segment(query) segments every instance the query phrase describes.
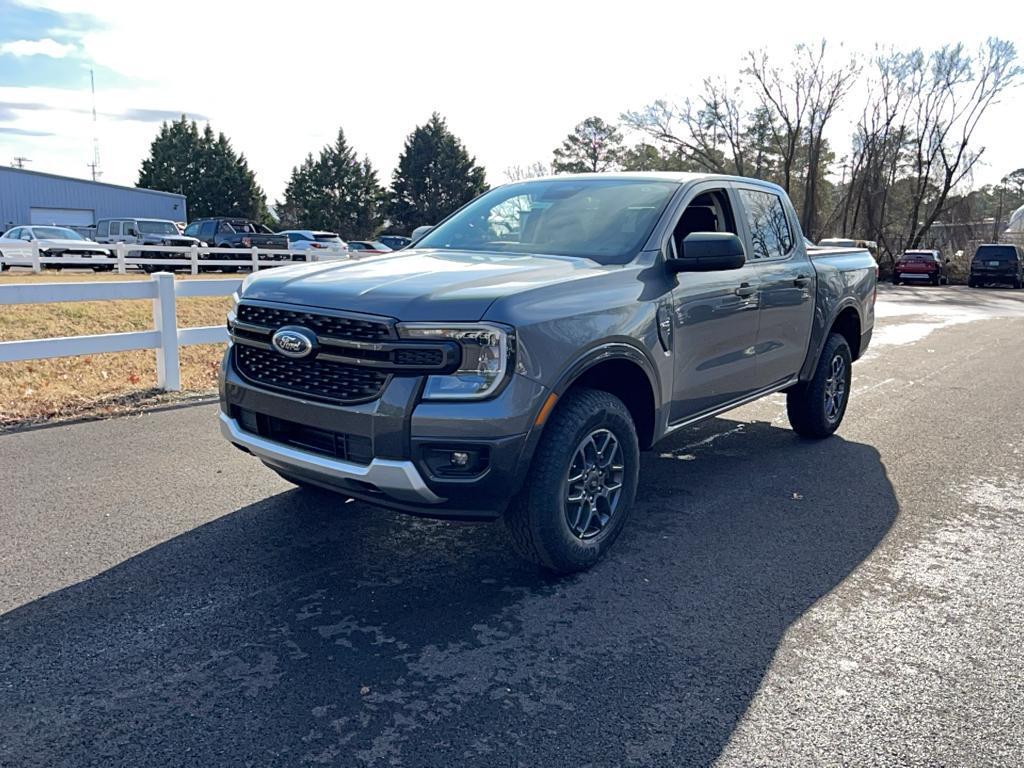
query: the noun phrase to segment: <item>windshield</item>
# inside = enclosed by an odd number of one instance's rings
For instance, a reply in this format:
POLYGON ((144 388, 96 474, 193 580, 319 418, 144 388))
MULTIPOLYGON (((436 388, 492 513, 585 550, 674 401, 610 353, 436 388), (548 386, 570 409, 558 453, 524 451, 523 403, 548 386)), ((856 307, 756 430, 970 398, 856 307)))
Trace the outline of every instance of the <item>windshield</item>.
POLYGON ((337 243, 341 242, 340 236, 330 233, 314 233, 314 239, 318 242, 326 242, 337 243))
POLYGON ((596 177, 592 179, 538 180, 503 186, 483 195, 420 240, 416 247, 481 251, 526 252, 588 258, 604 264, 627 263, 646 240, 678 185, 673 182, 596 177))
POLYGON ((179 234, 178 230, 175 224, 169 221, 147 220, 140 220, 137 222, 139 231, 144 234, 175 235, 179 234))
POLYGON ((58 227, 34 227, 32 231, 37 239, 57 239, 80 240, 84 240, 84 238, 72 230, 58 227))

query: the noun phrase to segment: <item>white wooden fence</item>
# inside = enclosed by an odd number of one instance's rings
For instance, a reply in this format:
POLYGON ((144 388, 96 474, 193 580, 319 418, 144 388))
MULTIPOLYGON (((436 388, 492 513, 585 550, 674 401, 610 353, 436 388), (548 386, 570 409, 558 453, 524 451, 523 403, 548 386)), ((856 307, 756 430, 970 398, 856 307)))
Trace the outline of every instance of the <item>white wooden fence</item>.
POLYGON ((120 274, 125 274, 128 266, 189 267, 191 274, 196 275, 203 269, 212 269, 249 267, 254 270, 293 263, 296 257, 303 257, 310 262, 328 258, 338 258, 321 255, 314 249, 304 251, 251 248, 216 248, 196 246, 148 246, 120 243, 102 247, 113 252, 113 256, 47 256, 36 241, 22 245, 0 246, 0 263, 9 266, 27 266, 37 273, 41 272, 45 266, 75 266, 82 267, 111 266, 120 274), (147 257, 145 253, 170 254, 181 254, 179 258, 147 257))
POLYGON ((226 342, 228 338, 225 325, 185 328, 177 327, 176 301, 177 297, 227 296, 237 291, 241 283, 240 279, 176 280, 172 274, 160 271, 147 280, 62 283, 29 283, 0 285, 0 305, 116 300, 151 299, 153 304, 154 329, 144 331, 0 342, 0 362, 7 362, 147 349, 156 349, 157 386, 166 391, 179 391, 181 387, 179 346, 226 342))

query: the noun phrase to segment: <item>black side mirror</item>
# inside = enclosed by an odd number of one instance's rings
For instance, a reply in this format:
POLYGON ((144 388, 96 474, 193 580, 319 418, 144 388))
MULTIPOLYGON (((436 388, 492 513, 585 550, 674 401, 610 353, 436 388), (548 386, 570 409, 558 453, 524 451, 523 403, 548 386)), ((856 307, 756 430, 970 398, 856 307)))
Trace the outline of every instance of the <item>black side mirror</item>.
POLYGON ((666 267, 670 273, 721 271, 739 269, 745 265, 745 255, 742 242, 736 234, 713 232, 697 232, 687 235, 682 244, 682 252, 678 258, 667 260, 666 267))

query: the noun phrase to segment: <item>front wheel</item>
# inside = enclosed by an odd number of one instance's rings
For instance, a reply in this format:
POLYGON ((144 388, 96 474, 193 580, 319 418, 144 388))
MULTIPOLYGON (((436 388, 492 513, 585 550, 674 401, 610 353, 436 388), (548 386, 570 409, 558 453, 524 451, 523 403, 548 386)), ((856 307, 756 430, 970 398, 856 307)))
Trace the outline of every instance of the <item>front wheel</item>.
POLYGON ((580 388, 566 394, 544 429, 523 488, 505 514, 504 523, 513 547, 520 556, 548 570, 565 574, 584 570, 594 565, 612 545, 623 527, 635 497, 639 468, 639 449, 635 426, 627 408, 617 397, 602 391, 580 388))
POLYGON ((787 393, 787 414, 793 430, 803 437, 818 439, 830 436, 840 425, 846 410, 851 386, 852 357, 849 345, 842 335, 834 333, 828 337, 812 379, 790 389, 787 393))
POLYGON ((4 254, 0 251, 0 272, 2 272, 9 268, 5 261, 2 261, 3 257, 4 259, 4 254))

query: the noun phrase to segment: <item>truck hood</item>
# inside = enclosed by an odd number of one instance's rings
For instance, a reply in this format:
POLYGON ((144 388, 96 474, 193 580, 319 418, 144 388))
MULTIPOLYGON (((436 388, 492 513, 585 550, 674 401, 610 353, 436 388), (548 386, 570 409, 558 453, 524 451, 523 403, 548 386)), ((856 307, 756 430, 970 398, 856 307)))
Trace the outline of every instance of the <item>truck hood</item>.
POLYGON ((404 321, 475 321, 482 318, 490 305, 498 298, 549 284, 604 274, 610 269, 588 259, 551 256, 435 250, 402 251, 355 261, 319 263, 278 268, 257 273, 246 285, 243 298, 391 316, 404 321))
POLYGON ((198 245, 200 241, 196 238, 179 235, 167 235, 149 234, 143 236, 143 244, 150 245, 160 245, 183 246, 187 247, 194 244, 198 245))

